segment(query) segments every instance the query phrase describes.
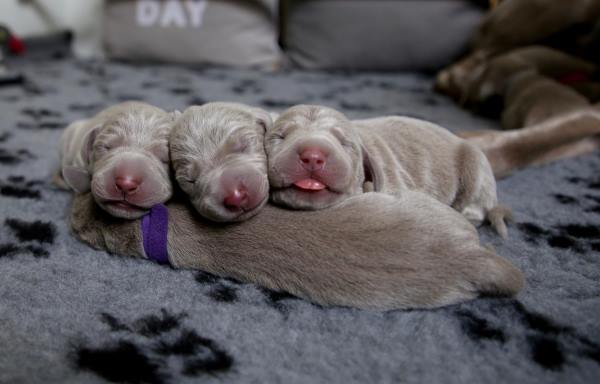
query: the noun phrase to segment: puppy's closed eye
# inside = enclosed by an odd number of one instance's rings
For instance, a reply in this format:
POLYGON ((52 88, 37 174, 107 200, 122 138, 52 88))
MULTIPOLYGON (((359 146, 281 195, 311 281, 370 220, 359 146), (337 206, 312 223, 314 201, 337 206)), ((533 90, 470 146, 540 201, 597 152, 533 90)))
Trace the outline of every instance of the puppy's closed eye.
POLYGON ((107 143, 98 143, 93 146, 93 155, 96 160, 97 160, 106 154, 113 149, 115 147, 107 143))
POLYGON ((103 151, 109 151, 114 148, 109 144, 99 144, 95 149, 103 151))
POLYGON ((337 129, 332 129, 331 132, 333 135, 344 148, 348 149, 352 149, 353 147, 353 143, 341 130, 337 129))
POLYGON ((284 133, 272 133, 268 138, 269 141, 272 142, 277 142, 285 140, 286 137, 284 133))
POLYGON ((248 152, 250 146, 248 142, 235 142, 234 144, 233 142, 229 149, 231 154, 232 153, 239 153, 239 154, 248 152))
POLYGON ((169 156, 169 151, 168 144, 164 143, 166 144, 162 144, 156 145, 150 148, 150 152, 156 156, 161 162, 165 164, 169 164, 170 157, 169 156))
POLYGON ((184 184, 191 185, 195 184, 195 180, 186 175, 180 175, 182 176, 177 176, 176 179, 180 185, 184 184))
POLYGON ((188 187, 192 187, 196 182, 200 174, 200 170, 197 164, 194 162, 183 161, 178 163, 175 167, 176 169, 176 173, 175 177, 177 181, 184 190, 188 187))

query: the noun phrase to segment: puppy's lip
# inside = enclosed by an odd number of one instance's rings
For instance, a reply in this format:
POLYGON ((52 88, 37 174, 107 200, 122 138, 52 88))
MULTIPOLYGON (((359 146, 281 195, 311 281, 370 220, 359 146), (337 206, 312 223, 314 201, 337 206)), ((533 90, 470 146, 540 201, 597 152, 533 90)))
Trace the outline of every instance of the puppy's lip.
POLYGON ((131 203, 125 200, 108 200, 101 202, 104 204, 120 210, 129 211, 147 211, 148 209, 149 208, 142 207, 131 203))
POLYGON ((253 207, 248 209, 242 209, 238 212, 234 212, 239 214, 231 220, 244 220, 253 216, 257 213, 260 207, 262 207, 269 197, 268 193, 264 198, 253 207))
POLYGON ((249 208, 239 207, 226 207, 226 208, 229 212, 233 214, 237 214, 239 216, 249 213, 255 210, 259 207, 260 207, 269 197, 267 193, 264 197, 253 206, 249 208))

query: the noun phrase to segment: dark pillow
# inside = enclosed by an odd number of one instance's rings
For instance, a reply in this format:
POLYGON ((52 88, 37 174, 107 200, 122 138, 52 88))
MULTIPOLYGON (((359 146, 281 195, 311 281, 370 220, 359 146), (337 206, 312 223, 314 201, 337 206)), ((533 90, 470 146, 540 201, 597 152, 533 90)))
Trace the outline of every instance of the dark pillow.
POLYGON ((282 41, 292 62, 302 68, 333 68, 387 70, 436 70, 450 63, 466 50, 471 37, 485 12, 482 8, 467 0, 425 0, 403 1, 360 0, 346 1, 318 0, 284 0, 282 4, 282 41))

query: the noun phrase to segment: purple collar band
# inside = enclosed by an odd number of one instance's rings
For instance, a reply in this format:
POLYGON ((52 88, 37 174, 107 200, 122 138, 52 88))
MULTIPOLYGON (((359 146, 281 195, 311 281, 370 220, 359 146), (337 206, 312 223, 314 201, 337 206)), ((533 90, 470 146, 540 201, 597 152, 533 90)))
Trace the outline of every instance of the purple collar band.
POLYGON ((168 225, 168 208, 163 204, 157 204, 151 208, 150 212, 142 218, 142 233, 144 250, 148 259, 155 261, 161 264, 169 264, 167 245, 168 225))

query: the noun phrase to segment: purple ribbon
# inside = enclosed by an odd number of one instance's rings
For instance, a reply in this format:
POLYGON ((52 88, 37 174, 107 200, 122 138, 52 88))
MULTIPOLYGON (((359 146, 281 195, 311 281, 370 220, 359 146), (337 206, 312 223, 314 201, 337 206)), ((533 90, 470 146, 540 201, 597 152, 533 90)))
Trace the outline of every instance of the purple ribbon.
POLYGON ((151 208, 150 212, 142 218, 142 233, 144 250, 148 259, 155 261, 161 264, 169 264, 167 245, 168 225, 168 208, 163 204, 157 204, 151 208))

